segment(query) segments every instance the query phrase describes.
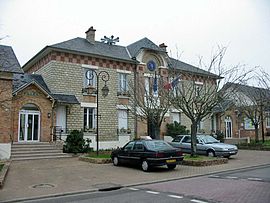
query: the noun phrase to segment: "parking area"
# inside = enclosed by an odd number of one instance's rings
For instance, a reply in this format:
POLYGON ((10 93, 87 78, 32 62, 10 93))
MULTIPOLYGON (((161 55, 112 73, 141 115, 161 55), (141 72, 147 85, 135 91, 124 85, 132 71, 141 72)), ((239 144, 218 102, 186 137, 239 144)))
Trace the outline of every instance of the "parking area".
POLYGON ((0 192, 0 201, 50 195, 54 195, 66 193, 75 193, 81 191, 94 191, 100 188, 113 186, 115 185, 130 186, 152 182, 165 181, 174 179, 178 179, 196 176, 214 173, 217 172, 268 164, 270 163, 270 151, 258 151, 240 150, 237 156, 230 158, 228 164, 217 165, 201 167, 184 166, 182 165, 177 166, 175 170, 169 170, 165 167, 155 169, 148 173, 142 172, 139 168, 120 167, 116 167, 111 164, 93 164, 81 161, 76 158, 69 158, 61 159, 22 161, 12 162, 5 183, 4 187, 0 192))

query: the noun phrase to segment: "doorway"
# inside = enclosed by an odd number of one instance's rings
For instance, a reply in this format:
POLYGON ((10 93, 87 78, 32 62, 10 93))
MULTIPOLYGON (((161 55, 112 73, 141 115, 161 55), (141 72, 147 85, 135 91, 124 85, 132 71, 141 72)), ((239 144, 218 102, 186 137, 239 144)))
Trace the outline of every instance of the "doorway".
POLYGON ((38 142, 40 139, 40 112, 36 107, 31 109, 23 108, 19 113, 19 132, 18 141, 21 142, 38 142))

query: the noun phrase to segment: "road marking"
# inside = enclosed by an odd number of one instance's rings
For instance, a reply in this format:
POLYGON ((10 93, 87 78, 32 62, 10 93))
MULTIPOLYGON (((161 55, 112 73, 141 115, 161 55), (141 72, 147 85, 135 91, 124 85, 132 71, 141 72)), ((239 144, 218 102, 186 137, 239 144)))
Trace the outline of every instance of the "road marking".
POLYGON ((261 181, 263 180, 259 178, 248 178, 248 180, 261 181))
POLYGON ((151 191, 146 191, 147 193, 154 194, 161 194, 159 192, 151 191))
POLYGON ((183 198, 183 196, 171 195, 167 195, 170 197, 179 199, 183 198))
POLYGON ((138 191, 140 189, 134 188, 129 188, 129 189, 134 191, 138 191))
POLYGON ((208 177, 215 178, 217 178, 221 177, 216 175, 212 175, 208 177))
POLYGON ((209 203, 204 201, 194 199, 192 200, 190 200, 190 201, 198 203, 209 203))
POLYGON ((226 178, 231 179, 237 179, 239 177, 227 176, 226 177, 226 178))

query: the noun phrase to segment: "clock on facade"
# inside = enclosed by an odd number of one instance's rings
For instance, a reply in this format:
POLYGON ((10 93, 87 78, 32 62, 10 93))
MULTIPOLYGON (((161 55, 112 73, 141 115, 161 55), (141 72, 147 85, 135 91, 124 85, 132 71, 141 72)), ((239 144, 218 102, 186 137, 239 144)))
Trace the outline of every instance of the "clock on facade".
POLYGON ((149 71, 154 71, 156 68, 156 63, 152 60, 151 60, 147 62, 147 67, 149 71))

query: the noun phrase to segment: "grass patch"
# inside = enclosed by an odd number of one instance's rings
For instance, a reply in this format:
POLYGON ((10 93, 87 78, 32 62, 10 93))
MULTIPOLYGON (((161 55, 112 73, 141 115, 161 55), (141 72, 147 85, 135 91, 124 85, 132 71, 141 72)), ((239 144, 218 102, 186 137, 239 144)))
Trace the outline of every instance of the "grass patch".
POLYGON ((103 150, 105 151, 99 151, 99 155, 97 156, 96 152, 94 151, 88 153, 85 157, 98 158, 110 158, 111 152, 112 151, 107 151, 103 150))
POLYGON ((242 143, 237 145, 239 149, 243 149, 258 150, 265 150, 270 151, 270 140, 265 140, 264 144, 262 141, 256 142, 253 140, 249 143, 242 143))
POLYGON ((192 157, 191 155, 187 154, 185 155, 184 156, 184 160, 188 160, 199 161, 211 160, 215 159, 215 157, 211 157, 198 155, 192 157))
POLYGON ((1 171, 4 166, 4 164, 0 163, 0 173, 1 171))

